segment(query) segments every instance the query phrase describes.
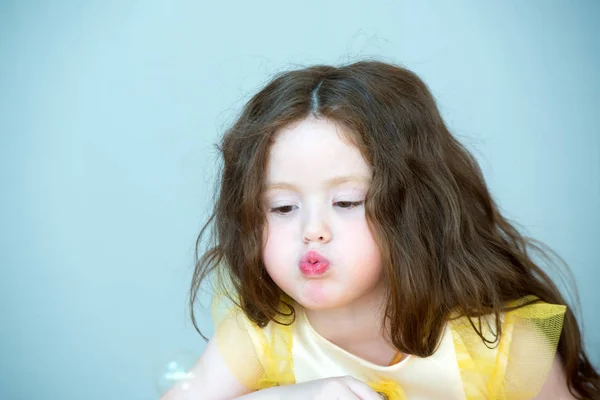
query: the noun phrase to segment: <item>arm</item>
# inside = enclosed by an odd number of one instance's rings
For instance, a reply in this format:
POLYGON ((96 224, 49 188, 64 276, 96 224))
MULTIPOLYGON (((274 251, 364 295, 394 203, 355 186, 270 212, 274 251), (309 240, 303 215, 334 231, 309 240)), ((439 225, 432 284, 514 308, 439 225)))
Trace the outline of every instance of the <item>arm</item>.
POLYGON ((509 367, 506 372, 507 378, 504 383, 509 390, 505 393, 507 398, 516 397, 525 398, 541 400, 575 400, 574 396, 570 393, 562 360, 558 351, 558 344, 562 332, 563 320, 566 307, 544 303, 536 303, 514 311, 515 318, 512 331, 509 353, 509 367), (529 391, 529 396, 523 396, 529 391))
POLYGON ((279 400, 283 399, 290 400, 323 399, 344 399, 367 400, 381 400, 380 395, 376 393, 373 389, 366 384, 350 376, 339 376, 341 377, 325 378, 292 385, 274 387, 258 391, 236 399, 234 400, 279 400))
POLYGON ((554 359, 547 379, 538 395, 532 400, 575 400, 575 398, 569 391, 567 383, 567 380, 562 363, 558 354, 554 359))
POLYGON ((252 392, 253 390, 246 387, 242 384, 232 375, 218 349, 215 336, 208 343, 203 353, 190 372, 194 373, 194 377, 184 382, 180 382, 168 391, 160 400, 228 400, 236 398, 252 392))

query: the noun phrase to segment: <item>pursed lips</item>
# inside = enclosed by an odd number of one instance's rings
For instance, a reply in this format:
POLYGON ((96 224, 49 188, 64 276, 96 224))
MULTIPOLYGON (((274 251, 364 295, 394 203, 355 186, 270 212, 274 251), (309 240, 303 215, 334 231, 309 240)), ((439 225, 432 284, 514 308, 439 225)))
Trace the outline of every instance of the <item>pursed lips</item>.
POLYGON ((302 273, 307 276, 318 276, 324 274, 328 270, 330 263, 328 259, 321 255, 315 250, 311 250, 304 254, 301 258, 299 264, 299 268, 302 273))

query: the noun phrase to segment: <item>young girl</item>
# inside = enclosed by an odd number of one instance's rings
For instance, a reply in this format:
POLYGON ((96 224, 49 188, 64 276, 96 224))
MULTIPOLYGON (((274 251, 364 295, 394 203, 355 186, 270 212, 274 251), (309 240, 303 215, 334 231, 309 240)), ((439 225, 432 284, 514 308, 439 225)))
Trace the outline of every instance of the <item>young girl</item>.
POLYGON ((379 62, 360 62, 341 67, 317 66, 280 74, 249 101, 233 127, 225 134, 220 146, 224 161, 215 211, 198 238, 211 226, 214 245, 197 261, 189 302, 195 326, 193 307, 200 283, 210 276, 215 285, 214 314, 216 331, 194 369, 192 379, 173 388, 164 399, 482 399, 600 399, 600 377, 585 354, 577 322, 554 283, 530 257, 530 250, 542 250, 522 235, 499 213, 475 160, 449 132, 426 85, 409 70, 379 62))

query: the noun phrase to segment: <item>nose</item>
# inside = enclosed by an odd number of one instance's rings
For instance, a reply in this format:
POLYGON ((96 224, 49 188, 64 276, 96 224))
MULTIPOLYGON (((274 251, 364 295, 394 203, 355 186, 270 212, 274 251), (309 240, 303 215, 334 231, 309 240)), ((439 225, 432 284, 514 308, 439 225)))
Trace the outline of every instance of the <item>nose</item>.
POLYGON ((308 216, 303 228, 303 241, 306 243, 314 242, 323 243, 323 244, 331 241, 332 237, 331 229, 327 220, 322 211, 316 210, 308 216))

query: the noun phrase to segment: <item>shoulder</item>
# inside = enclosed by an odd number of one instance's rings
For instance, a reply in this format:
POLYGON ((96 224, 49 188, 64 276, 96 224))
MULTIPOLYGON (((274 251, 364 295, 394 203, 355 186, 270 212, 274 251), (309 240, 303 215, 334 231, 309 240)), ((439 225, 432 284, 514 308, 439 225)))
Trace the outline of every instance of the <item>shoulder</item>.
POLYGON ((548 400, 552 399, 573 400, 577 399, 569 391, 567 379, 562 361, 559 355, 555 355, 548 375, 538 394, 534 398, 534 400, 548 400))
POLYGON ((498 330, 495 325, 495 318, 487 317, 482 318, 485 323, 477 325, 484 338, 492 340, 485 342, 475 330, 473 324, 465 316, 452 323, 456 353, 465 389, 480 394, 484 392, 491 398, 527 399, 536 396, 542 389, 555 363, 556 351, 562 330, 563 318, 567 307, 542 302, 531 296, 509 303, 509 310, 501 315, 501 336, 497 337, 498 330))
POLYGON ((519 307, 506 312, 504 317, 502 337, 500 343, 504 355, 514 366, 523 369, 530 368, 537 372, 547 374, 553 363, 561 334, 566 306, 546 303, 538 300, 531 295, 513 302, 511 306, 519 307))
POLYGON ((245 386, 252 389, 258 389, 260 380, 264 377, 266 338, 264 330, 252 321, 234 301, 226 295, 213 296, 213 322, 215 330, 213 340, 213 348, 218 354, 232 375, 245 386))
POLYGON ((235 375, 236 370, 231 367, 225 360, 218 349, 216 338, 214 336, 208 343, 199 359, 189 372, 189 378, 173 386, 160 400, 184 400, 193 397, 205 399, 211 399, 234 398, 253 392, 255 390, 242 383, 239 377, 235 375))
POLYGON ((213 316, 215 327, 215 333, 218 350, 232 372, 245 386, 256 389, 262 389, 282 382, 293 383, 292 348, 294 317, 293 308, 289 308, 284 302, 280 306, 280 314, 275 317, 275 321, 271 321, 264 327, 260 327, 255 323, 237 306, 230 304, 224 308, 223 298, 213 309, 213 316))
POLYGON ((506 363, 503 382, 504 389, 509 395, 514 394, 514 399, 520 393, 527 393, 528 397, 541 396, 536 398, 558 398, 548 396, 547 390, 557 388, 564 382, 566 387, 566 379, 562 370, 562 364, 557 353, 557 347, 561 336, 566 306, 537 301, 530 304, 526 303, 537 300, 531 296, 515 301, 516 306, 524 305, 506 313, 505 324, 506 335, 500 340, 505 342, 501 356, 506 363), (561 374, 564 379, 557 380, 561 374))

